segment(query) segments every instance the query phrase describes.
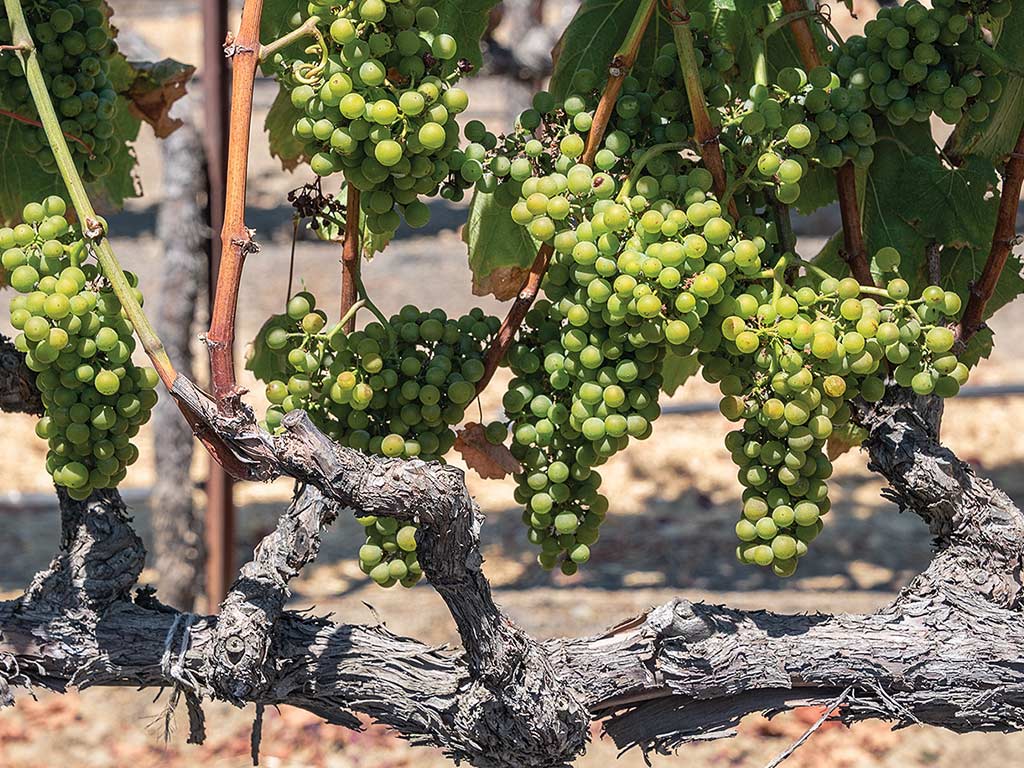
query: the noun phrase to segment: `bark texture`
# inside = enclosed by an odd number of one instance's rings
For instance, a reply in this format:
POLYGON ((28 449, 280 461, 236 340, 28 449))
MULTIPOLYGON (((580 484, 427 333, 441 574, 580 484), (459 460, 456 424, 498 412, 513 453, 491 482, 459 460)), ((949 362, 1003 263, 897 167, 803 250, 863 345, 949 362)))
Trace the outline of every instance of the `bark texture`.
POLYGON ((960 731, 1015 730, 1024 727, 1024 625, 1021 614, 1024 517, 1008 498, 937 443, 932 429, 939 409, 898 391, 859 418, 868 427, 870 466, 889 480, 892 499, 925 519, 938 550, 933 563, 885 609, 869 615, 786 615, 673 600, 592 637, 537 641, 516 626, 495 604, 480 565, 479 515, 456 468, 372 457, 338 446, 316 431, 300 411, 287 415, 283 436, 261 434, 245 409, 221 418, 208 398, 182 378, 173 393, 236 454, 253 479, 288 474, 304 484, 293 503, 240 576, 217 617, 185 615, 161 605, 148 591, 128 597, 143 556, 115 495, 105 494, 80 505, 63 498, 65 536, 61 553, 21 599, 0 604, 0 693, 9 699, 11 686, 27 684, 61 690, 71 685, 175 686, 196 714, 204 697, 302 707, 333 723, 358 728, 357 713, 369 715, 414 743, 434 745, 474 765, 549 768, 568 765, 586 747, 590 718, 602 718, 607 732, 621 748, 669 751, 691 740, 727 737, 745 714, 843 700, 836 715, 847 722, 878 717, 899 725, 920 722, 960 731), (452 613, 462 640, 462 650, 437 649, 376 626, 349 625, 284 610, 288 581, 316 554, 322 529, 342 510, 419 522, 420 563, 452 613))
MULTIPOLYGON (((161 143, 163 166, 163 197, 158 214, 157 229, 163 248, 164 275, 160 289, 156 323, 168 354, 186 371, 191 371, 193 358, 191 346, 198 297, 205 277, 206 247, 209 236, 202 200, 206 190, 206 170, 202 139, 198 131, 191 97, 185 97, 174 106, 173 114, 183 125, 161 143)), ((193 485, 190 475, 194 444, 192 429, 181 417, 171 399, 164 398, 156 406, 153 417, 155 433, 161 437, 154 442, 156 477, 151 498, 155 562, 162 599, 174 607, 190 611, 202 588, 203 565, 205 560, 202 516, 193 503, 193 485)))
POLYGON ((24 355, 16 349, 12 341, 0 335, 0 411, 41 415, 43 408, 39 393, 34 382, 35 374, 28 369, 24 361, 24 355))

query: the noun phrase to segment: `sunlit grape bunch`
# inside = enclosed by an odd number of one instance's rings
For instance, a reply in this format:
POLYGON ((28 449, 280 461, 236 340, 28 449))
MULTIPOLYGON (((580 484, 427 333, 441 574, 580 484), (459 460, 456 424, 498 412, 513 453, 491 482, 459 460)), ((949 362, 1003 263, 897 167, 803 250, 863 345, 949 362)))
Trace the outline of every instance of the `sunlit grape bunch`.
MULTIPOLYGON (((24 207, 23 222, 12 228, 0 228, 0 257, 11 287, 19 293, 10 299, 10 322, 18 332, 14 346, 25 355, 26 366, 35 373, 46 415, 36 424, 36 435, 48 441, 46 467, 57 485, 66 488, 73 499, 86 499, 94 489, 115 487, 126 477, 126 467, 136 461, 140 452, 131 442, 157 402, 157 373, 150 368, 136 367, 131 359, 135 346, 132 326, 113 291, 90 258, 84 241, 78 237, 65 219, 66 205, 60 197, 51 197, 24 207)), ((137 301, 143 302, 133 274, 129 276, 137 301)))
MULTIPOLYGON (((934 113, 948 124, 956 124, 965 115, 978 123, 988 117, 991 103, 1001 96, 1002 84, 996 76, 1003 68, 987 51, 980 27, 973 22, 967 5, 950 0, 941 0, 929 8, 917 0, 910 0, 906 5, 880 8, 876 18, 865 24, 865 35, 850 37, 840 51, 835 63, 836 72, 855 89, 866 93, 873 108, 884 114, 892 124, 901 125, 913 120, 924 122, 934 113)), ((1008 11, 1009 2, 1003 10, 997 2, 997 12, 1008 11)))
POLYGON ((704 377, 720 386, 722 414, 743 427, 727 436, 726 445, 739 469, 738 479, 745 488, 743 514, 735 529, 741 544, 736 554, 741 561, 772 567, 779 576, 792 575, 798 559, 821 530, 821 517, 829 511, 827 479, 833 470, 823 448, 835 428, 848 424, 852 414, 850 400, 858 397, 871 404, 884 397, 887 377, 921 395, 955 396, 969 372, 953 353, 954 335, 948 325, 962 309, 960 297, 937 286, 927 287, 919 298, 911 299, 908 283, 894 274, 900 262, 899 252, 887 247, 877 252, 875 260, 891 277, 885 288, 859 285, 854 278, 836 279, 811 266, 791 287, 779 282, 770 294, 766 285, 749 285, 744 292, 721 301, 704 320, 720 319, 719 343, 701 353, 704 377))
MULTIPOLYGON (((651 168, 646 161, 637 162, 634 176, 619 184, 609 175, 577 164, 569 174, 527 179, 522 188, 527 200, 512 211, 517 220, 553 244, 554 254, 543 285, 546 299, 539 301, 526 317, 524 336, 510 348, 506 361, 515 376, 502 400, 512 432, 512 452, 525 468, 517 478, 516 500, 527 506, 523 516, 530 541, 540 547, 539 564, 571 574, 588 559, 608 507, 595 469, 628 444, 630 438, 647 439, 660 412, 661 367, 667 354, 686 355, 703 344, 702 317, 733 291, 734 276, 758 274, 767 244, 763 238, 740 238, 711 193, 711 174, 703 168, 682 165, 677 153, 660 179, 646 174, 651 168), (551 200, 569 209, 568 216, 552 215, 551 200), (553 198, 540 191, 546 185, 555 187, 553 198)), ((499 437, 502 424, 490 425, 499 437)))
POLYGON ((801 179, 806 175, 810 163, 817 163, 827 168, 835 168, 849 160, 862 167, 869 165, 874 157, 872 146, 877 140, 873 119, 866 111, 867 99, 863 92, 844 86, 838 76, 822 65, 808 74, 799 68, 787 67, 780 70, 772 86, 753 85, 748 98, 727 121, 727 132, 735 136, 738 148, 737 159, 750 170, 743 176, 744 187, 753 191, 769 186, 780 203, 791 204, 799 200, 801 179))
MULTIPOLYGON (((26 4, 25 13, 32 37, 38 49, 43 76, 54 102, 62 130, 70 139, 68 143, 79 172, 87 182, 106 176, 113 168, 109 153, 113 147, 118 96, 110 79, 110 62, 116 51, 113 32, 100 0, 44 0, 26 4)), ((38 115, 31 97, 21 60, 14 50, 0 51, 0 108, 37 122, 38 115)), ((42 169, 54 174, 59 172, 42 127, 26 128, 22 133, 21 149, 34 156, 42 169)), ((12 42, 11 28, 4 9, 0 5, 0 44, 12 42)))
POLYGON ((278 52, 271 63, 300 115, 292 132, 306 147, 313 172, 321 176, 342 172, 348 182, 363 192, 361 204, 370 231, 387 235, 398 228, 402 216, 411 227, 423 226, 429 220, 429 211, 421 199, 449 186, 467 186, 458 173, 464 158, 458 150, 459 130, 455 117, 469 106, 466 92, 454 85, 471 66, 458 58, 455 38, 442 28, 439 13, 430 3, 419 0, 360 0, 343 6, 302 2, 292 21, 297 27, 312 15, 319 18, 320 41, 294 60, 278 52))

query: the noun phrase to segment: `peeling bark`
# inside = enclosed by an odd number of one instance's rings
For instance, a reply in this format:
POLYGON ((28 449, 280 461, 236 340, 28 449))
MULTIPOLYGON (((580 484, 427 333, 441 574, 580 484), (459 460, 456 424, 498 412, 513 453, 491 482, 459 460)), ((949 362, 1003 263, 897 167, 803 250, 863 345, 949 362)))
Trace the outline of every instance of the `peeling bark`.
POLYGON ((1008 498, 936 442, 933 426, 938 409, 898 391, 859 418, 869 430, 869 464, 891 483, 890 497, 928 522, 938 549, 934 562, 887 607, 871 615, 783 615, 674 600, 596 636, 538 642, 512 623, 494 602, 480 565, 479 517, 458 469, 419 462, 370 457, 331 443, 298 411, 286 416, 283 436, 261 434, 245 409, 223 418, 203 394, 181 379, 174 392, 259 479, 286 473, 307 484, 241 575, 217 617, 184 615, 162 605, 148 592, 126 597, 142 560, 141 545, 126 534, 123 510, 112 494, 78 506, 63 498, 65 535, 62 553, 19 600, 0 604, 0 700, 11 687, 27 683, 62 691, 70 685, 176 686, 197 709, 200 698, 299 706, 341 726, 358 727, 357 712, 389 726, 413 743, 433 745, 476 766, 554 767, 568 765, 585 747, 589 718, 600 718, 619 747, 667 751, 693 740, 729 736, 743 715, 845 699, 836 716, 848 722, 876 718, 899 724, 925 723, 961 732, 1024 729, 1024 624, 1021 613, 1024 517, 1008 498), (283 610, 289 580, 316 554, 321 531, 341 508, 420 523, 419 550, 425 573, 447 603, 462 637, 463 650, 437 649, 376 626, 348 625, 283 610))

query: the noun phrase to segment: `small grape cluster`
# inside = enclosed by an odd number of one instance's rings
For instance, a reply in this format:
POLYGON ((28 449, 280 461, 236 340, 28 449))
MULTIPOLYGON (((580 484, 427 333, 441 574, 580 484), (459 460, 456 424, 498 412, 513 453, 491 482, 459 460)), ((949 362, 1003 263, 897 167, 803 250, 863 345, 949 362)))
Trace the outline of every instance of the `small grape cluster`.
POLYGON ((880 8, 876 18, 865 24, 865 34, 849 38, 841 49, 835 63, 836 72, 854 89, 866 93, 873 108, 881 112, 893 125, 902 125, 912 120, 926 122, 933 113, 949 124, 957 124, 965 114, 978 123, 990 115, 990 104, 998 99, 1002 91, 1000 79, 991 76, 999 74, 1001 67, 991 56, 984 55, 986 47, 979 25, 973 24, 966 8, 951 0, 941 0, 929 8, 917 0, 911 0, 904 5, 880 8))
POLYGON ((811 160, 832 169, 850 160, 859 166, 868 166, 874 158, 873 144, 877 141, 873 119, 866 111, 867 100, 863 92, 843 86, 838 77, 824 65, 806 73, 799 68, 787 67, 779 71, 776 83, 771 87, 756 85, 751 88, 749 100, 742 104, 728 123, 736 137, 739 149, 738 160, 751 171, 743 177, 749 192, 769 186, 779 201, 785 204, 796 203, 800 194, 799 182, 807 173, 811 160))
MULTIPOLYGON (((13 228, 0 228, 0 256, 11 286, 19 293, 10 300, 10 321, 16 330, 15 347, 25 354, 26 365, 34 372, 46 413, 36 425, 36 434, 49 442, 46 467, 57 485, 65 487, 73 499, 86 499, 94 489, 114 487, 124 479, 127 466, 135 462, 140 452, 130 441, 148 419, 156 401, 157 374, 152 368, 136 367, 130 360, 135 347, 132 327, 108 283, 103 278, 95 264, 85 263, 88 254, 84 240, 77 237, 65 218, 66 203, 56 196, 25 206, 22 222, 13 228)), ((137 300, 142 301, 141 293, 133 286, 137 300)))
MULTIPOLYGON (((25 16, 38 51, 45 82, 54 99, 62 132, 73 139, 69 143, 78 171, 87 182, 107 176, 112 167, 110 155, 115 129, 114 124, 118 107, 118 95, 109 77, 110 60, 116 52, 113 32, 100 0, 45 0, 27 5, 25 16)), ((38 120, 38 115, 31 97, 21 60, 14 51, 0 52, 0 107, 31 120, 38 120)), ((35 157, 43 170, 54 174, 58 172, 43 127, 23 132, 22 149, 35 157)), ((12 41, 10 24, 4 10, 0 6, 0 44, 12 41)))
POLYGON ((310 49, 318 57, 287 58, 280 52, 271 61, 294 106, 301 113, 292 132, 308 148, 311 169, 321 177, 341 171, 348 182, 363 192, 361 204, 369 231, 387 236, 399 227, 401 214, 410 226, 421 227, 429 221, 429 210, 419 197, 436 194, 441 187, 467 187, 471 182, 460 172, 465 158, 459 150, 459 127, 454 117, 468 107, 468 95, 453 85, 470 66, 457 58, 456 39, 439 28, 439 11, 422 0, 361 0, 342 6, 312 3, 292 19, 296 27, 312 15, 320 18, 320 45, 310 49))
POLYGON ((360 569, 379 585, 386 588, 399 584, 405 587, 413 587, 422 577, 422 568, 418 560, 416 535, 418 528, 411 524, 400 526, 395 519, 372 516, 357 517, 366 534, 365 542, 358 551, 360 569))
MULTIPOLYGON (((316 308, 314 296, 303 291, 289 301, 285 313, 270 319, 257 340, 275 363, 273 372, 261 371, 270 403, 264 422, 269 431, 279 431, 284 414, 296 409, 305 410, 318 428, 338 443, 363 452, 384 457, 441 461, 457 440, 453 427, 462 422, 467 405, 476 397, 476 384, 484 375, 483 354, 501 323, 478 308, 459 318, 450 320, 440 308, 425 312, 409 304, 385 322, 371 322, 361 330, 345 333, 342 322, 328 330, 326 314, 316 308)), ((412 586, 422 575, 415 558, 415 525, 397 528, 391 519, 363 518, 367 533, 366 545, 360 550, 360 565, 378 584, 412 586)))

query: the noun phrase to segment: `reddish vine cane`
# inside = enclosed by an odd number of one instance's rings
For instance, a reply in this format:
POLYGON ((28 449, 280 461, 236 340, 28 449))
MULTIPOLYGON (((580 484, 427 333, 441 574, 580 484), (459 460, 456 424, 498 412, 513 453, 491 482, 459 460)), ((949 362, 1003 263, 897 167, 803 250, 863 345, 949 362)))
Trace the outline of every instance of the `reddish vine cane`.
MULTIPOLYGON (((728 186, 726 172, 719 141, 719 133, 712 123, 700 77, 700 71, 697 61, 690 23, 691 18, 683 0, 662 0, 669 16, 682 71, 687 98, 694 124, 695 136, 703 163, 712 176, 715 194, 721 199, 725 197, 728 186)), ((730 199, 728 204, 730 213, 735 220, 740 219, 735 200, 730 199)))
POLYGON ((237 387, 234 366, 234 346, 236 314, 239 289, 245 258, 260 249, 244 222, 253 89, 260 48, 259 32, 263 0, 245 0, 238 35, 226 41, 225 54, 231 58, 233 71, 229 129, 225 207, 221 237, 222 252, 209 332, 205 335, 209 351, 213 392, 221 410, 229 413, 235 410, 242 391, 237 387))
POLYGON ((1000 200, 994 232, 989 254, 980 277, 971 287, 970 296, 959 329, 960 342, 965 343, 982 327, 986 305, 994 293, 1013 246, 1021 240, 1016 234, 1016 220, 1024 176, 1024 125, 1022 125, 1016 144, 1006 163, 1000 200))

